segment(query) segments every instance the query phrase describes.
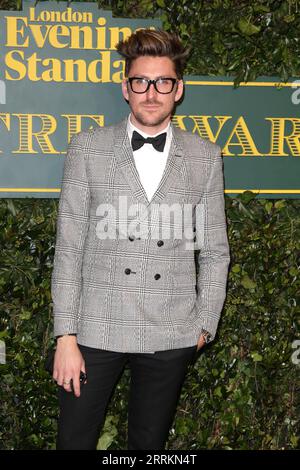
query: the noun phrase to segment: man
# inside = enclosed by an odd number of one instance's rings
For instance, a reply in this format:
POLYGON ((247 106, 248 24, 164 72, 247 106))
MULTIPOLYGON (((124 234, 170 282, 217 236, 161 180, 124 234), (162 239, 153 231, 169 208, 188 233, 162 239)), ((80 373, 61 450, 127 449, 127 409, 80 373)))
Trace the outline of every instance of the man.
POLYGON ((116 46, 126 61, 126 77, 122 85, 122 92, 131 109, 130 115, 118 125, 83 131, 73 137, 67 152, 59 209, 52 287, 54 307, 54 332, 57 342, 53 377, 60 386, 60 411, 57 449, 95 449, 104 420, 106 408, 115 385, 127 363, 131 371, 128 425, 128 449, 163 449, 173 420, 182 384, 189 366, 195 358, 197 351, 214 338, 225 297, 229 255, 224 208, 223 174, 220 147, 193 134, 176 129, 170 122, 175 105, 183 96, 182 78, 187 52, 176 36, 162 31, 140 30, 116 46), (194 251, 200 245, 198 274, 196 269, 194 251), (87 375, 84 386, 80 387, 80 370, 87 375), (184 218, 186 226, 179 224, 184 218))

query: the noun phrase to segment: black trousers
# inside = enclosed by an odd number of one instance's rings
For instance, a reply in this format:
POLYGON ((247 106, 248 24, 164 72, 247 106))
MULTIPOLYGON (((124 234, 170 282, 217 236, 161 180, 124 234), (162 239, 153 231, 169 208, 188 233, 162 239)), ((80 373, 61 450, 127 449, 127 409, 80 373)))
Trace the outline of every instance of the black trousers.
POLYGON ((164 449, 170 427, 174 417, 183 382, 189 365, 195 360, 197 353, 197 346, 164 351, 158 351, 153 354, 149 353, 123 353, 91 348, 79 345, 80 349, 85 361, 88 381, 81 389, 81 394, 79 398, 59 386, 59 395, 60 413, 58 424, 57 450, 95 450, 105 418, 106 409, 115 386, 119 379, 127 362, 130 368, 131 377, 128 410, 128 450, 155 450, 164 449))

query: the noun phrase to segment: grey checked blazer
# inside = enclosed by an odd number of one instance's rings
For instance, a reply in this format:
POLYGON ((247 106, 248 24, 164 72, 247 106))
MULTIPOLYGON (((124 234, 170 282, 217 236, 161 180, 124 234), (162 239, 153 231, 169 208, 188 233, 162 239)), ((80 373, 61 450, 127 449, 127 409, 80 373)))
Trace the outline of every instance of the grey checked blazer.
MULTIPOLYGON (((78 343, 86 346, 121 352, 139 352, 152 353, 156 351, 195 346, 203 328, 209 331, 214 339, 225 297, 228 268, 230 260, 225 217, 222 160, 219 146, 192 133, 181 131, 172 125, 172 142, 165 169, 158 188, 149 203, 138 175, 126 129, 127 118, 117 125, 82 131, 71 138, 66 157, 57 224, 57 235, 51 288, 54 318, 54 336, 77 332, 78 343), (191 226, 196 242, 191 249, 186 249, 186 235, 154 236, 153 226, 160 226, 159 208, 164 204, 182 208, 187 205, 192 208, 191 226), (126 218, 117 209, 113 215, 99 211, 103 204, 119 208, 120 199, 127 201, 127 206, 135 205, 136 211, 128 211, 126 218), (101 224, 105 219, 108 227, 115 227, 115 236, 103 237, 105 230, 101 224), (200 226, 195 220, 198 208, 202 214, 200 226), (195 256, 197 239, 201 240, 199 256, 195 256)), ((175 215, 169 219, 169 229, 179 225, 175 215)))

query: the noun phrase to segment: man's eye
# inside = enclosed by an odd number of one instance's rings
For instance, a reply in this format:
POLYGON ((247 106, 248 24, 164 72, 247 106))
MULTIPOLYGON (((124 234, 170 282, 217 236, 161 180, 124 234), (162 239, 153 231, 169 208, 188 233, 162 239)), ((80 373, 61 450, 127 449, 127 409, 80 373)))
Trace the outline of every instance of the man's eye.
POLYGON ((142 78, 137 78, 139 79, 135 79, 135 82, 138 84, 144 84, 148 81, 147 80, 142 78))

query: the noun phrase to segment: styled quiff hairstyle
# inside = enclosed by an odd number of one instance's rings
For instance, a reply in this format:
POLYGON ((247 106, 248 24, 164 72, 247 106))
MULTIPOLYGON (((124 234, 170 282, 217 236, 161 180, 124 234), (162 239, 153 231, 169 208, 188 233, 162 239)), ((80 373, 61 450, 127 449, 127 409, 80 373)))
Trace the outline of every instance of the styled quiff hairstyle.
POLYGON ((127 77, 131 66, 132 61, 141 56, 168 57, 173 61, 177 78, 182 80, 183 73, 190 50, 184 47, 179 37, 175 34, 160 30, 140 29, 133 33, 125 40, 119 42, 116 46, 116 48, 120 55, 125 58, 125 73, 127 77))

